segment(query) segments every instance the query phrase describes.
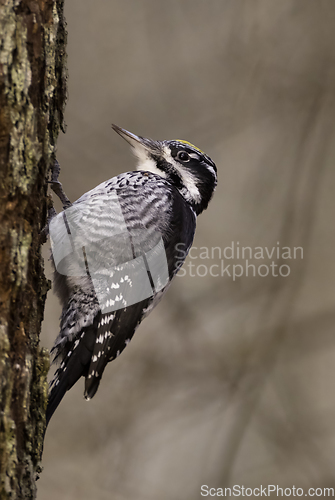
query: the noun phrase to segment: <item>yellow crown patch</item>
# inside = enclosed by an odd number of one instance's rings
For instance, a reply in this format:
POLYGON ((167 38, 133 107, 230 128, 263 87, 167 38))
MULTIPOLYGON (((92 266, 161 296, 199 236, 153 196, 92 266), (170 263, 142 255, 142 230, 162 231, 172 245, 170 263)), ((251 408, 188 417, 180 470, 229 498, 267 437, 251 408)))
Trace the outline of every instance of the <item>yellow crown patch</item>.
POLYGON ((202 150, 189 142, 184 140, 178 140, 176 141, 190 146, 195 149, 199 151, 200 153, 205 154, 202 150))

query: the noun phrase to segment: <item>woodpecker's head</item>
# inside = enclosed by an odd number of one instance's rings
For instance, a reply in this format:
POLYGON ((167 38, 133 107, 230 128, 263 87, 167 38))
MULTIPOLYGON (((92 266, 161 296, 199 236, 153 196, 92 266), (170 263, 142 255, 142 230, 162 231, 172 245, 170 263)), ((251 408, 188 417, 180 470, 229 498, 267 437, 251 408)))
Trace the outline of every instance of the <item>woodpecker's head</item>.
POLYGON ((138 160, 138 170, 143 170, 152 172, 168 180, 172 185, 176 187, 184 198, 192 207, 195 211, 197 215, 207 208, 209 202, 214 192, 217 182, 217 170, 213 161, 202 151, 188 142, 179 140, 156 141, 133 134, 113 124, 113 129, 131 145, 134 153, 138 160))

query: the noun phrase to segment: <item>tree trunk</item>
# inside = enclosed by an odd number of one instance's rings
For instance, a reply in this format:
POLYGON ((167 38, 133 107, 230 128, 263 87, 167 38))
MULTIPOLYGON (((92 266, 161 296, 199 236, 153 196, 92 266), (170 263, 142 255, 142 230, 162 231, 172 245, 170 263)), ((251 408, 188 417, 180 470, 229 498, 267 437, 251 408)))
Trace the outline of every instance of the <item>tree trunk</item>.
POLYGON ((0 392, 0 499, 31 499, 36 497, 36 480, 43 443, 47 397, 47 386, 46 377, 49 365, 49 354, 39 346, 39 337, 46 295, 49 285, 45 277, 40 250, 41 243, 40 232, 45 224, 48 203, 46 182, 49 166, 54 156, 59 127, 63 127, 63 114, 66 97, 66 63, 65 50, 66 36, 63 12, 63 0, 1 0, 0 5, 0 392))

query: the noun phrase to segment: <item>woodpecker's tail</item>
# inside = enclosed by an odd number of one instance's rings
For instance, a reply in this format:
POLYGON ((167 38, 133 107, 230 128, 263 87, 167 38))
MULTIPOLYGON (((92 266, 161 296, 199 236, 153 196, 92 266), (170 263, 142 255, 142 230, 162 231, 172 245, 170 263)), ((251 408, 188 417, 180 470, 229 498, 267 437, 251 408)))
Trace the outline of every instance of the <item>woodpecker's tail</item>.
POLYGON ((50 391, 49 395, 47 408, 46 413, 46 427, 47 427, 52 416, 55 411, 63 398, 65 394, 70 387, 68 387, 68 380, 63 376, 57 385, 53 385, 50 391))
POLYGON ((93 324, 79 332, 80 343, 76 338, 64 348, 64 352, 63 359, 59 367, 56 371, 53 379, 50 385, 50 389, 47 409, 46 414, 46 426, 66 393, 78 380, 82 376, 86 376, 91 362, 92 354, 95 343, 97 324, 98 318, 96 318, 93 324))

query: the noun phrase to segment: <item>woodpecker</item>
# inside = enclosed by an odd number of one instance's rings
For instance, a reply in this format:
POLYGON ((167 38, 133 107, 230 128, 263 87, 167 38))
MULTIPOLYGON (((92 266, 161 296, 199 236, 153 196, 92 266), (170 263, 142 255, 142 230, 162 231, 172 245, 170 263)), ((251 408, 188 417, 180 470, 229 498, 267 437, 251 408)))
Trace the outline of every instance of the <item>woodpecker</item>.
POLYGON ((113 129, 129 143, 138 161, 137 170, 124 173, 104 182, 82 196, 72 204, 66 196, 58 179, 59 169, 52 175, 51 186, 63 203, 64 211, 58 214, 53 213, 49 223, 49 229, 54 267, 54 287, 63 307, 60 322, 60 331, 51 352, 59 366, 50 385, 47 413, 47 424, 65 394, 78 380, 81 376, 85 377, 85 397, 88 401, 95 395, 107 363, 117 358, 130 341, 140 323, 158 303, 183 263, 192 244, 196 226, 196 219, 207 207, 217 185, 217 170, 213 161, 202 151, 187 141, 177 140, 156 141, 133 134, 113 124, 113 129))

